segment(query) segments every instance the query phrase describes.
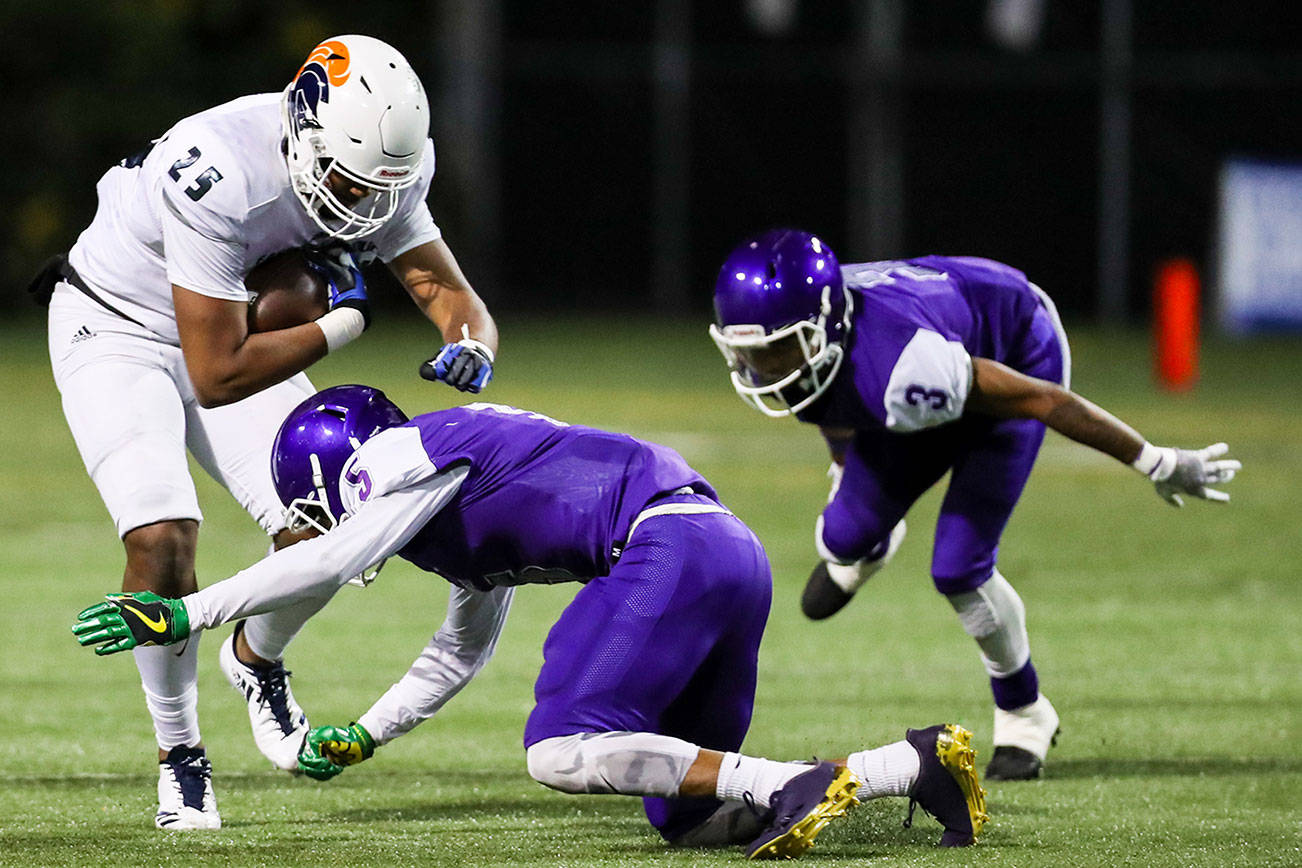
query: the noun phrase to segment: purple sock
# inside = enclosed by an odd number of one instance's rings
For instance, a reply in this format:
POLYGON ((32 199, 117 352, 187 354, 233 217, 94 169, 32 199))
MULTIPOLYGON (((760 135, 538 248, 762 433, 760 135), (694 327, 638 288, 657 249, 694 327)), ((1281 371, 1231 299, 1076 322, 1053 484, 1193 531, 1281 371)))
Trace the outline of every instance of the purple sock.
POLYGON ((1027 663, 1014 674, 1004 677, 991 677, 990 682, 996 706, 1004 710, 1011 710, 1025 706, 1035 702, 1039 695, 1037 673, 1029 658, 1027 663))

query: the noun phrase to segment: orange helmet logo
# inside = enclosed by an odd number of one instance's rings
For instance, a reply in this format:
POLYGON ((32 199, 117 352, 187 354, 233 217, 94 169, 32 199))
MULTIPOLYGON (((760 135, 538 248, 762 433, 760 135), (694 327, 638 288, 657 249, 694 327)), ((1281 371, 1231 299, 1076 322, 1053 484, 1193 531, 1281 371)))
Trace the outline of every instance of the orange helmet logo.
POLYGON ((329 40, 318 45, 312 51, 296 76, 302 76, 309 66, 317 65, 324 74, 329 85, 340 86, 348 80, 350 63, 349 50, 343 42, 336 40, 329 40))

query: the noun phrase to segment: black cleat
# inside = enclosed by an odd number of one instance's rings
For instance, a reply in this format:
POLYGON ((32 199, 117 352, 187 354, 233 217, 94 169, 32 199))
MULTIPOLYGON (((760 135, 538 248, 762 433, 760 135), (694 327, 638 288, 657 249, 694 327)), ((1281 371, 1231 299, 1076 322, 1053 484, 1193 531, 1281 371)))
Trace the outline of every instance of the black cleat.
POLYGON ((887 539, 875 547, 868 557, 851 564, 830 566, 825 560, 819 562, 813 569, 802 594, 801 607, 803 614, 812 620, 822 620, 840 611, 866 581, 889 563, 899 548, 907 532, 906 522, 901 519, 892 529, 887 539), (832 576, 833 570, 838 574, 836 580, 832 576))
POLYGON ((946 828, 939 843, 943 847, 967 846, 973 844, 989 818, 986 812, 985 791, 980 785, 974 765, 975 751, 970 747, 971 733, 963 727, 953 724, 931 726, 921 730, 907 729, 906 739, 919 754, 920 766, 919 775, 910 792, 909 814, 904 827, 910 827, 915 804, 937 819, 946 828))
POLYGON ((1041 775, 1044 759, 1050 747, 1056 744, 1060 730, 1058 714, 1046 696, 1040 693, 1035 702, 1017 709, 1007 710, 996 707, 994 718, 994 751, 985 773, 987 779, 1007 781, 1036 779, 1041 775))
POLYGON ((1014 746, 1000 746, 995 748, 992 757, 985 770, 985 779, 990 780, 1010 781, 1035 779, 1040 777, 1043 766, 1042 761, 1031 752, 1014 746))
POLYGON ((826 562, 820 560, 813 570, 805 586, 801 599, 801 609, 804 615, 812 620, 822 620, 840 611, 852 599, 853 594, 846 592, 830 578, 826 562))

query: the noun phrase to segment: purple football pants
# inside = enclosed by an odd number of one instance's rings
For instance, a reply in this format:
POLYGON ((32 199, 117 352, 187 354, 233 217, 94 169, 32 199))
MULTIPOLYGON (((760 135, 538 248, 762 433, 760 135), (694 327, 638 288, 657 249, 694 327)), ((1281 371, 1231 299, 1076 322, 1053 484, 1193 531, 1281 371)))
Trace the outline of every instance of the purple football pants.
MULTIPOLYGON (((758 650, 770 606, 772 574, 761 543, 744 523, 727 513, 664 515, 649 518, 637 528, 610 574, 588 582, 561 615, 544 642, 544 662, 535 686, 536 705, 525 726, 525 747, 544 739, 582 732, 634 731, 670 735, 715 751, 738 751, 748 730, 753 708, 758 650)), ((647 819, 668 839, 674 839, 705 820, 719 805, 718 800, 645 798, 647 819)))
MULTIPOLYGON (((973 590, 989 579, 995 566, 1000 537, 1025 486, 1045 434, 1044 424, 1032 419, 1002 420, 979 416, 965 416, 953 423, 918 432, 899 434, 880 429, 859 430, 846 454, 844 474, 837 495, 824 511, 823 541, 831 552, 847 560, 865 557, 882 543, 916 500, 948 471, 953 472, 940 509, 933 550, 932 575, 937 590, 946 595, 973 590)), ((1054 382, 1062 382, 1064 359, 1050 316, 1041 308, 1032 319, 1018 356, 1006 362, 1024 374, 1054 382)))

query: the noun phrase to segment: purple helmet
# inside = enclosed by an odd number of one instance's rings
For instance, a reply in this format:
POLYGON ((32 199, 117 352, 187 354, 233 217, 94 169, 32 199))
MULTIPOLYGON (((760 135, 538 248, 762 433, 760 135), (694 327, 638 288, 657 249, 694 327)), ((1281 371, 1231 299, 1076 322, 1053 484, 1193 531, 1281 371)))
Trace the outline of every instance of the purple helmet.
POLYGON ((347 511, 342 501, 340 480, 346 463, 359 446, 379 431, 406 423, 409 418, 378 389, 360 385, 339 385, 322 390, 301 403, 290 413, 280 427, 272 446, 272 473, 275 490, 287 509, 289 529, 296 532, 312 528, 325 533, 346 517, 347 511))
POLYGON ((789 416, 807 407, 829 387, 844 357, 843 343, 849 332, 852 301, 843 284, 839 263, 833 251, 816 236, 796 229, 774 229, 745 240, 729 254, 717 278, 714 296, 716 319, 709 332, 730 366, 733 386, 742 398, 768 416, 789 416))

